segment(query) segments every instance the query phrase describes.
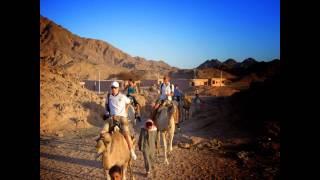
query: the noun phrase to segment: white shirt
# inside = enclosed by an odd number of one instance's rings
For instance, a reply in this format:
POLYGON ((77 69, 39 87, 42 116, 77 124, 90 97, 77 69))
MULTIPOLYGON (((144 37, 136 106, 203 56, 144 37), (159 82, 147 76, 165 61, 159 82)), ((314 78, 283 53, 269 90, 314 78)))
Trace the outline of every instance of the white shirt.
POLYGON ((126 96, 122 94, 119 91, 118 95, 113 96, 115 95, 110 94, 109 99, 110 115, 113 116, 113 115, 127 117, 126 108, 126 104, 128 104, 130 103, 130 99, 126 96))
MULTIPOLYGON (((174 85, 170 85, 170 83, 167 85, 164 83, 163 82, 162 89, 160 89, 161 94, 160 97, 161 100, 165 100, 167 99, 167 95, 165 94, 174 93, 174 85), (172 86, 172 92, 170 87, 170 86, 172 86)), ((170 96, 172 95, 168 96, 168 100, 170 101, 172 100, 172 96, 170 96)))

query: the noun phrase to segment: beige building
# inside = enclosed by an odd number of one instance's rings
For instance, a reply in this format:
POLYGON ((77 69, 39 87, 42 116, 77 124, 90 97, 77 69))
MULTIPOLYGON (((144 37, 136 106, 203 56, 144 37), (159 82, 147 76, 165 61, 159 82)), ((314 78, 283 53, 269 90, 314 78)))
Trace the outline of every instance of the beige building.
POLYGON ((190 79, 190 86, 207 86, 208 84, 208 79, 190 79))
POLYGON ((220 87, 221 86, 225 86, 225 80, 227 79, 221 78, 211 78, 207 79, 190 79, 190 86, 213 86, 217 87, 216 86, 220 87))
POLYGON ((211 86, 225 86, 225 80, 227 79, 221 78, 210 78, 208 81, 208 85, 211 86))

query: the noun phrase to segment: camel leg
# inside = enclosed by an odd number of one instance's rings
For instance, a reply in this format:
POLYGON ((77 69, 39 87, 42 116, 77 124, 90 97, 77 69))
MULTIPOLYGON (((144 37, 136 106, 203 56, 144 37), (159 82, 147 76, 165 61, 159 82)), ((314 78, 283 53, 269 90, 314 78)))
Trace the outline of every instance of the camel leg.
POLYGON ((132 161, 130 160, 129 159, 128 166, 130 174, 130 180, 134 180, 134 178, 132 168, 132 161))
POLYGON ((128 166, 126 163, 124 166, 123 164, 122 171, 122 180, 126 180, 126 178, 127 172, 126 174, 127 170, 127 166, 128 166))
POLYGON ((184 108, 180 107, 180 113, 179 111, 180 115, 180 119, 182 123, 184 119, 183 118, 183 109, 184 108))
POLYGON ((187 110, 187 118, 189 121, 190 114, 190 110, 191 109, 187 110))
POLYGON ((175 131, 175 125, 174 120, 172 120, 171 127, 170 127, 168 132, 167 132, 169 136, 169 152, 173 151, 172 150, 173 138, 175 131))
POLYGON ((136 112, 137 116, 141 117, 141 108, 139 104, 137 104, 137 108, 136 112))
POLYGON ((109 170, 104 170, 104 174, 106 179, 109 180, 111 180, 111 178, 109 174, 109 170))
POLYGON ((163 142, 164 148, 164 154, 165 162, 164 160, 165 164, 169 165, 167 164, 169 164, 167 157, 167 143, 166 136, 165 132, 161 132, 163 142))
POLYGON ((159 157, 160 153, 160 133, 161 133, 158 129, 157 134, 157 140, 156 144, 157 154, 159 157))

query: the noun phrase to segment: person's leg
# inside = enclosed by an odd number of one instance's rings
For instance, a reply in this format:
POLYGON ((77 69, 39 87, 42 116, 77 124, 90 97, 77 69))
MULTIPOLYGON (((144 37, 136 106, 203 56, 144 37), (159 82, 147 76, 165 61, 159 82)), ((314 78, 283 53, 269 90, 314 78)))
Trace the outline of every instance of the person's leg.
POLYGON ((150 152, 149 155, 150 162, 149 160, 150 167, 149 165, 151 171, 155 170, 154 169, 154 152, 150 152))
POLYGON ((145 151, 143 151, 144 160, 145 164, 145 168, 147 173, 150 172, 151 168, 150 159, 149 153, 145 151))
POLYGON ((128 145, 128 147, 130 151, 131 156, 133 159, 134 160, 138 159, 137 158, 133 148, 132 138, 131 140, 129 129, 128 122, 127 118, 123 117, 120 117, 120 121, 122 130, 122 133, 124 136, 128 145))
POLYGON ((133 101, 135 105, 139 103, 137 101, 135 97, 136 96, 131 96, 133 99, 133 101))

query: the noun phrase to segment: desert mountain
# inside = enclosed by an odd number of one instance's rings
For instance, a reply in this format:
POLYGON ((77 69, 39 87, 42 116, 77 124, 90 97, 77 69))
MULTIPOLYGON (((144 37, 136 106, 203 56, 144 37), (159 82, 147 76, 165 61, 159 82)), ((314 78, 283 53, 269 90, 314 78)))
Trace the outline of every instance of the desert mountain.
POLYGON ((210 68, 217 68, 221 69, 228 70, 236 68, 247 68, 259 62, 252 58, 248 58, 242 61, 243 62, 238 62, 233 59, 227 59, 226 61, 222 62, 216 59, 207 60, 203 63, 198 66, 197 69, 210 68))
POLYGON ((207 71, 217 72, 218 69, 223 71, 227 76, 226 75, 227 79, 228 73, 233 75, 234 76, 228 79, 235 79, 235 81, 245 82, 245 83, 249 84, 253 81, 261 81, 276 75, 274 74, 280 71, 280 61, 279 59, 275 59, 271 61, 267 62, 261 61, 259 62, 252 58, 248 58, 240 62, 238 62, 232 59, 227 59, 226 61, 222 62, 221 62, 216 59, 208 60, 198 66, 197 69, 199 72, 202 71, 209 72, 207 71))
POLYGON ((109 74, 116 74, 120 72, 128 72, 138 70, 142 70, 164 74, 176 69, 162 61, 147 60, 141 57, 133 57, 108 43, 104 41, 81 37, 72 33, 71 32, 50 20, 40 15, 40 57, 41 61, 45 61, 52 66, 53 66, 65 69, 67 72, 77 74, 83 79, 90 79, 97 78, 97 72, 100 71, 102 79, 108 78, 109 74))

